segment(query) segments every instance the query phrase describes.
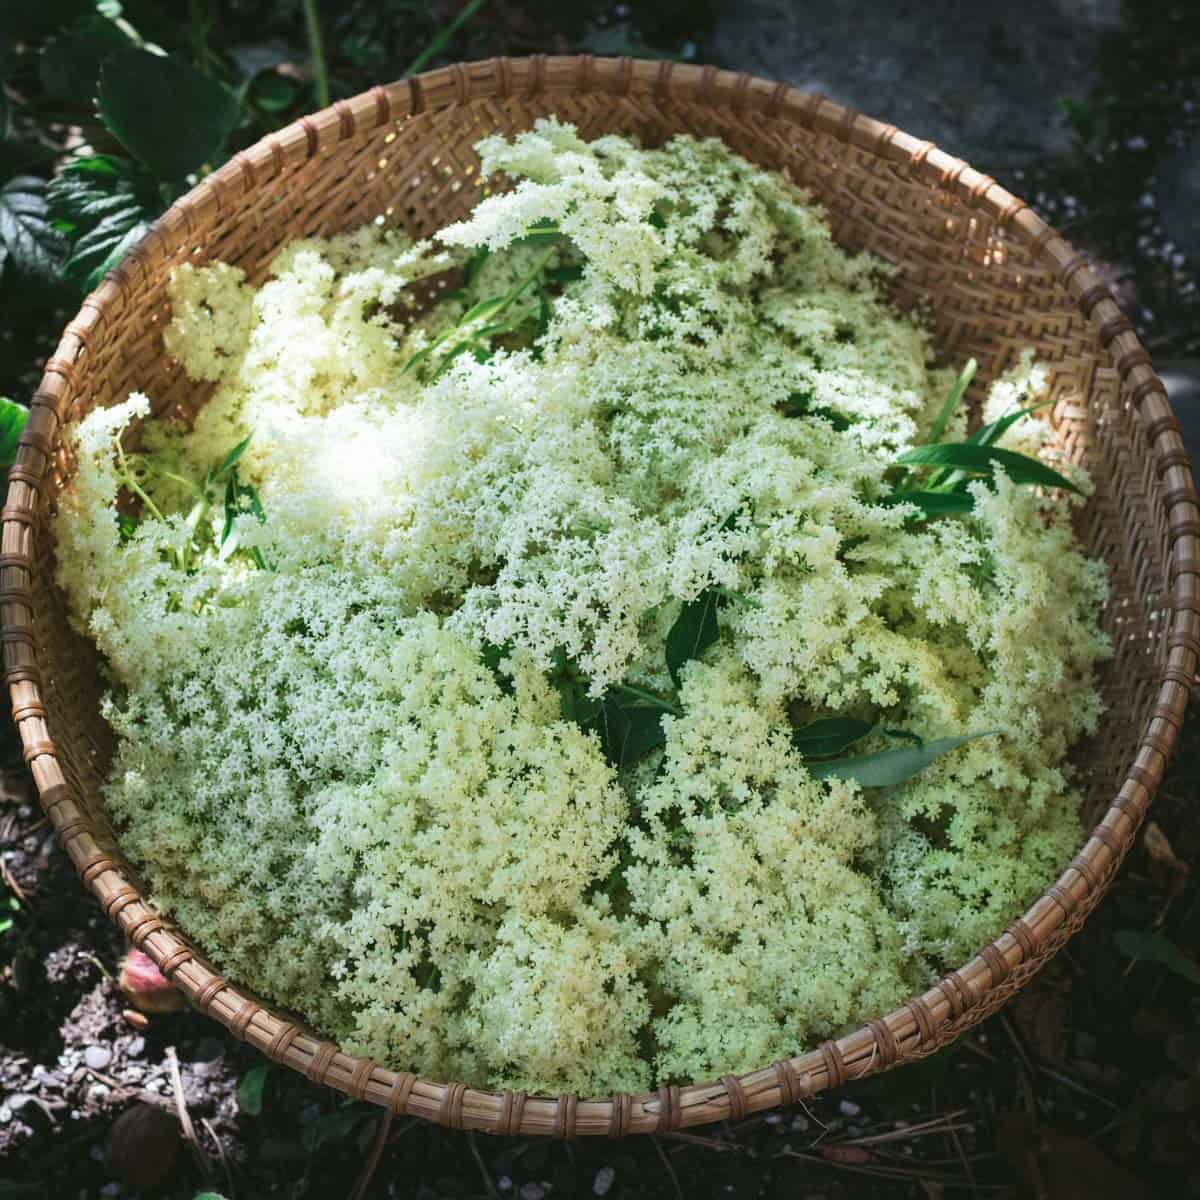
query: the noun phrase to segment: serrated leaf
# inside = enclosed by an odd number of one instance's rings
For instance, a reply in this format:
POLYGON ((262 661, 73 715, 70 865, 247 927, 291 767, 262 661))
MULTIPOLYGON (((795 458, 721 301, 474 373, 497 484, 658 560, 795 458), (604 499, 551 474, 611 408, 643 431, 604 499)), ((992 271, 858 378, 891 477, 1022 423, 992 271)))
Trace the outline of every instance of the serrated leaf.
POLYGON ((847 717, 831 717, 814 721, 793 731, 792 743, 804 758, 820 758, 840 753, 872 732, 876 727, 874 723, 847 717))
POLYGON ((974 499, 969 493, 946 493, 927 491, 906 491, 894 493, 880 501, 883 506, 892 507, 904 504, 911 504, 918 508, 925 517, 931 517, 948 514, 972 512, 974 505, 974 499))
POLYGON ((1013 483, 1037 485, 1068 490, 1079 494, 1079 489, 1068 479, 1037 459, 1001 448, 967 443, 952 443, 920 446, 907 451, 896 460, 898 465, 948 468, 974 474, 992 475, 997 467, 1002 467, 1013 483))
POLYGON ((262 1111, 265 1088, 269 1074, 273 1068, 273 1064, 267 1063, 252 1068, 240 1080, 237 1089, 238 1108, 242 1113, 252 1116, 259 1116, 262 1111))
POLYGON ((1120 930, 1114 934, 1114 941, 1118 949, 1128 957, 1136 961, 1147 961, 1159 963, 1178 975, 1200 985, 1200 966, 1164 935, 1133 930, 1120 930))
POLYGON ((665 648, 667 665, 673 679, 678 687, 680 670, 685 663, 702 655, 718 638, 717 607, 722 597, 715 589, 709 588, 701 592, 699 596, 683 605, 679 615, 667 635, 665 648))
POLYGON ((216 158, 241 114, 237 100, 227 89, 180 58, 132 48, 107 56, 101 68, 97 97, 98 112, 104 124, 129 152, 162 179, 176 181, 216 158))
POLYGON ((16 176, 0 187, 0 273, 10 269, 27 280, 53 284, 59 277, 65 245, 62 235, 49 222, 45 180, 32 176, 16 176))
POLYGON ((952 387, 929 432, 926 441, 934 444, 942 435, 977 370, 977 361, 972 358, 967 361, 952 387))
POLYGON ((0 470, 6 471, 15 461, 18 442, 27 422, 29 410, 5 397, 0 397, 0 470))
POLYGON ((39 77, 42 85, 48 96, 89 106, 94 98, 102 62, 109 54, 130 46, 129 38, 113 23, 100 17, 95 18, 56 36, 44 46, 39 57, 39 77))
POLYGON ((968 741, 1000 734, 999 729, 975 734, 939 739, 917 746, 909 746, 808 765, 809 774, 816 779, 854 779, 863 787, 894 787, 902 784, 928 767, 938 758, 968 741))

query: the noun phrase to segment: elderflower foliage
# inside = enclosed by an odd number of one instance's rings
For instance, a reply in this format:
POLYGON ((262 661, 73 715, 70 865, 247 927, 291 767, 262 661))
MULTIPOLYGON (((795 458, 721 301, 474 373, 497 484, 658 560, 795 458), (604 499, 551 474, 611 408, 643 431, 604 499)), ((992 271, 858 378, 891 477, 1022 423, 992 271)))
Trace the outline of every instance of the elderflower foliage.
MULTIPOLYGON (((888 303, 886 265, 836 247, 820 212, 796 186, 710 142, 680 136, 656 151, 547 120, 526 134, 481 142, 484 172, 512 182, 428 243, 373 227, 283 248, 258 286, 225 263, 176 270, 166 348, 213 393, 188 431, 150 420, 145 396, 90 414, 71 431, 79 467, 57 521, 59 577, 77 623, 106 658, 112 686, 104 710, 119 738, 105 800, 153 894, 226 972, 304 1016, 348 1048, 429 1075, 531 1090, 596 1092, 751 1069, 878 1014, 998 931, 1068 858, 1079 831, 1066 751, 1101 715, 1091 674, 1108 649, 1097 622, 1106 579, 1072 542, 1068 501, 997 480, 972 484, 973 513, 916 523, 888 504, 888 464, 929 429, 955 373, 935 366, 927 329, 888 303), (793 727, 831 714, 857 717, 929 739, 987 731, 890 793, 813 779, 791 739, 793 727), (565 717, 551 672, 569 660, 597 699, 622 680, 673 698, 662 747, 616 770, 595 735, 565 717), (664 645, 681 607, 712 588, 723 589, 718 642, 672 677, 664 645), (422 309, 417 298, 448 268, 469 265, 469 285, 422 309), (245 437, 235 476, 211 477, 245 437)), ((1027 354, 990 390, 985 419, 1038 403, 1047 373, 1027 354)), ((1051 432, 1037 412, 1008 431, 1005 446, 1048 454, 1051 432)))

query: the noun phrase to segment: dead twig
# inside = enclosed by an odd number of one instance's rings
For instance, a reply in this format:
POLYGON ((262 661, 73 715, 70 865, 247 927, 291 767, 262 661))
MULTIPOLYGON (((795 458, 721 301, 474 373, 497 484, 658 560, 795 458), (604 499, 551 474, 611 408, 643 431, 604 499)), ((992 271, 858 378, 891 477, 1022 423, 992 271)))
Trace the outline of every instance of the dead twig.
POLYGON ((894 1129, 886 1132, 838 1141, 833 1144, 848 1146, 866 1146, 906 1140, 910 1138, 932 1134, 948 1132, 950 1128, 969 1128, 966 1124, 954 1124, 961 1117, 967 1114, 969 1110, 964 1108, 924 1121, 894 1129))
POLYGON ((26 894, 17 882, 8 866, 6 861, 0 858, 0 872, 5 883, 16 897, 18 901, 24 904, 28 902, 28 898, 26 894))
POLYGON ((494 1200, 500 1200, 499 1193, 487 1168, 477 1144, 477 1140, 473 1131, 468 1131, 467 1136, 468 1143, 483 1178, 488 1195, 494 1200))
POLYGON ((185 1140, 189 1143, 198 1166, 206 1177, 212 1178, 212 1166, 198 1138, 187 1107, 181 1072, 176 1052, 174 1046, 167 1046, 165 1056, 172 1084, 177 1114, 185 1140))
POLYGON ((684 1200, 684 1196, 677 1173, 662 1146, 660 1138, 656 1135, 650 1135, 660 1158, 671 1179, 677 1200, 684 1200))
MULTIPOLYGON (((387 1143, 394 1119, 394 1113, 389 1109, 383 1113, 379 1119, 375 1139, 362 1172, 348 1196, 347 1200, 363 1200, 377 1170, 387 1143)), ((415 1127, 416 1123, 415 1119, 409 1121, 400 1131, 398 1138, 401 1138, 415 1127)))
POLYGON ((235 1185, 231 1166, 222 1141, 210 1120, 202 1117, 202 1124, 215 1144, 224 1173, 229 1194, 227 1200, 236 1200, 235 1191, 235 1185))

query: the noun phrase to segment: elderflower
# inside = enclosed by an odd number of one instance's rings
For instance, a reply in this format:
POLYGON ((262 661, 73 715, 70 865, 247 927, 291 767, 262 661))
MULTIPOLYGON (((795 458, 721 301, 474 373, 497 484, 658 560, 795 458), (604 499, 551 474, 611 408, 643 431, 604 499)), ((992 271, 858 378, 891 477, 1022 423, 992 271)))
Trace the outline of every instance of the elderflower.
MULTIPOLYGON (((528 1090, 607 1092, 752 1069, 880 1014, 997 933, 1044 885, 1078 841, 1078 796, 1066 755, 1102 714, 1093 671, 1109 650, 1098 623, 1106 576, 1073 542, 1070 500, 995 477, 967 485, 971 511, 927 521, 890 502, 889 464, 928 435, 955 373, 936 364, 928 328, 889 303, 887 265, 837 247, 820 210, 785 176, 755 167, 715 141, 678 137, 656 150, 615 135, 589 141, 553 118, 518 136, 480 142, 484 175, 509 181, 426 243, 375 227, 286 245, 256 287, 235 264, 177 268, 165 348, 213 392, 189 429, 153 420, 144 395, 89 414, 69 432, 79 466, 57 516, 58 576, 75 622, 105 657, 110 685, 103 712, 118 738, 103 798, 153 897, 229 976, 295 1011, 348 1049, 425 1075, 528 1090), (837 715, 871 729, 854 754, 893 746, 880 727, 927 741, 977 734, 891 790, 816 775, 794 735, 802 725, 837 715), (676 631, 708 604, 706 633, 681 656, 676 631), (452 267, 464 280, 424 307, 420 298, 452 267)), ((991 388, 983 419, 1034 409, 1004 434, 1006 448, 1050 457, 1045 369, 1026 353, 991 388)), ((955 413, 944 437, 962 438, 965 418, 955 413)))

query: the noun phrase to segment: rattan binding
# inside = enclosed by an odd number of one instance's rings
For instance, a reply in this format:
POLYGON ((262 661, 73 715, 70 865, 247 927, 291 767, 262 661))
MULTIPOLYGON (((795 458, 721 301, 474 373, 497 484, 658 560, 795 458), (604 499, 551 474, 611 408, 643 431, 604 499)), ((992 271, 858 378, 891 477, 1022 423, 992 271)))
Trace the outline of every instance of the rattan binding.
POLYGON ((200 1007, 271 1058, 385 1108, 468 1129, 563 1136, 649 1133, 747 1114, 931 1053, 998 1008, 1077 930, 1108 885, 1145 814, 1180 728, 1200 648, 1200 519, 1193 482, 1166 396, 1126 318, 1083 258, 1019 199, 973 168, 900 130, 785 85, 697 66, 616 59, 540 56, 456 65, 365 93, 293 124, 244 151, 174 204, 81 307, 47 365, 10 479, 0 541, 0 599, 5 673, 23 744, 43 803, 74 864, 106 910, 200 1007), (212 970, 184 933, 158 920, 107 824, 99 798, 111 737, 99 716, 100 684, 93 651, 71 632, 53 582, 53 553, 45 521, 72 468, 59 440, 62 427, 96 405, 111 405, 136 388, 155 398, 158 414, 187 419, 206 398, 161 349, 167 275, 177 264, 218 259, 239 264, 256 281, 279 246, 295 237, 328 234, 379 218, 420 237, 463 216, 479 191, 475 142, 486 133, 518 131, 550 112, 577 124, 585 137, 623 131, 657 143, 678 132, 718 137, 757 163, 786 170, 825 206, 841 243, 870 250, 897 264, 896 301, 928 304, 942 350, 956 361, 975 355, 984 386, 1030 344, 1052 367, 1052 416, 1063 456, 1088 467, 1098 486, 1077 523, 1082 544, 1107 562, 1113 594, 1104 619, 1116 650, 1101 683, 1109 709, 1098 735, 1076 752, 1090 820, 1103 825, 1034 905, 991 945, 908 1004, 806 1054, 717 1082, 598 1100, 489 1092, 365 1065, 212 970))

